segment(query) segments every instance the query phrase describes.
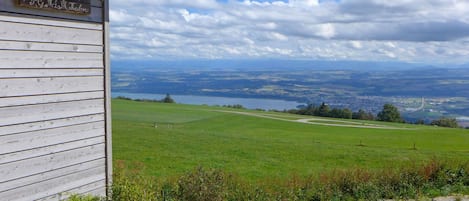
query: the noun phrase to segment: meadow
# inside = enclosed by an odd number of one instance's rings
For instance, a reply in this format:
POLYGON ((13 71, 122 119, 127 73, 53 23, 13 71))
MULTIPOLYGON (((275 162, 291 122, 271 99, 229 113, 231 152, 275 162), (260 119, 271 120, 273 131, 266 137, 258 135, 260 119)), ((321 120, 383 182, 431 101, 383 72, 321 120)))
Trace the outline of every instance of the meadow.
POLYGON ((112 100, 113 132, 113 159, 116 164, 125 163, 131 166, 143 166, 143 174, 164 180, 174 180, 198 167, 221 170, 229 173, 249 182, 264 182, 288 179, 294 177, 302 177, 340 170, 356 169, 379 170, 387 168, 396 168, 403 164, 424 164, 434 159, 467 163, 469 152, 469 130, 377 122, 344 120, 336 121, 332 119, 268 112, 241 110, 218 107, 127 101, 129 100, 112 100), (360 124, 364 127, 354 127, 360 124), (328 123, 321 126, 321 122, 328 123))

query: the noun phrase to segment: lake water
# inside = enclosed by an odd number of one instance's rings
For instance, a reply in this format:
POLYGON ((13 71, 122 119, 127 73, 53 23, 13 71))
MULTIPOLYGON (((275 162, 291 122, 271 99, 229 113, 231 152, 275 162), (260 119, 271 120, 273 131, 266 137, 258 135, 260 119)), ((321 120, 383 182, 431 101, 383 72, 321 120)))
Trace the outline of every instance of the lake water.
MULTIPOLYGON (((280 110, 289 109, 295 109, 299 105, 303 104, 294 101, 290 101, 271 99, 247 98, 236 98, 224 97, 204 96, 182 95, 170 95, 177 103, 197 105, 233 105, 238 104, 242 105, 246 108, 251 109, 263 109, 267 110, 272 109, 280 110)), ((166 94, 158 94, 136 93, 130 93, 112 92, 112 97, 122 96, 134 99, 145 99, 160 100, 164 98, 166 94)))
POLYGON ((462 117, 457 117, 457 120, 464 121, 469 121, 469 117, 465 116, 460 116, 462 117))

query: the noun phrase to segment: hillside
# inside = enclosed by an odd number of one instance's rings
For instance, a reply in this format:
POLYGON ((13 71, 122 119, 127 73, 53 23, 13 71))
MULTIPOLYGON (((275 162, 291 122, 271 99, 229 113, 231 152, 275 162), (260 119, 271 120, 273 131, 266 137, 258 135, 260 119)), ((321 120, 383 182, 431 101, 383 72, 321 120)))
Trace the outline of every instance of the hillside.
POLYGON ((113 153, 114 161, 121 160, 137 164, 142 162, 145 167, 145 174, 165 178, 174 178, 199 166, 222 169, 250 180, 258 180, 284 178, 293 175, 309 175, 324 171, 360 167, 374 169, 398 165, 412 161, 421 162, 436 158, 447 160, 467 160, 469 136, 469 130, 440 128, 387 123, 332 119, 245 110, 239 110, 216 107, 169 104, 113 100, 112 104, 113 126, 113 153))

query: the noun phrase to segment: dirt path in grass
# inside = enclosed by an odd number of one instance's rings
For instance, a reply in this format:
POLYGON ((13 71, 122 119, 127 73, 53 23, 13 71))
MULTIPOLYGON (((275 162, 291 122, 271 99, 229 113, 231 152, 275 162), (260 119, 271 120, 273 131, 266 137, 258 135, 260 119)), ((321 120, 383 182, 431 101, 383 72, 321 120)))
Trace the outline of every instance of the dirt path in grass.
POLYGON ((440 197, 431 199, 431 201, 458 201, 456 200, 465 201, 469 201, 469 196, 450 196, 448 197, 440 197))
POLYGON ((388 126, 371 124, 361 124, 357 122, 352 122, 337 120, 328 120, 316 118, 297 119, 297 120, 286 119, 278 117, 275 117, 267 115, 256 114, 247 112, 235 111, 218 110, 214 110, 212 111, 220 112, 236 114, 244 115, 276 120, 292 122, 316 125, 330 126, 339 127, 363 128, 378 129, 399 130, 409 130, 409 128, 404 128, 388 126), (319 121, 334 122, 334 123, 312 122, 313 121, 319 121))
MULTIPOLYGON (((459 201, 457 200, 464 201, 469 201, 469 196, 464 196, 460 195, 462 196, 449 196, 445 197, 429 198, 422 198, 418 200, 429 201, 459 201)), ((385 201, 397 201, 395 200, 382 200, 385 201)), ((412 198, 410 201, 414 201, 412 198)))
POLYGON ((373 126, 381 126, 383 125, 372 124, 357 122, 345 121, 341 120, 329 119, 311 118, 306 118, 308 119, 300 119, 295 121, 304 122, 318 121, 329 122, 339 123, 348 124, 360 125, 373 126))

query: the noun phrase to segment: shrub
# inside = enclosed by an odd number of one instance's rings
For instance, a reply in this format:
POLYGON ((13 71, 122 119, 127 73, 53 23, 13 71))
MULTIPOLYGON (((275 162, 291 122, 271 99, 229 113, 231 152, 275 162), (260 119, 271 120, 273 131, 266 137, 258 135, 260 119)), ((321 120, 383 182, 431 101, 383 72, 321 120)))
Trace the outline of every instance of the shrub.
POLYGON ((126 164, 122 161, 117 161, 116 166, 114 173, 113 179, 112 192, 111 196, 113 201, 124 200, 136 200, 149 201, 158 200, 157 189, 153 180, 147 177, 142 174, 143 166, 142 164, 137 164, 132 168, 126 164))
POLYGON ((133 100, 131 98, 123 96, 118 96, 114 99, 125 100, 133 100))
MULTIPOLYGON (((230 201, 245 200, 262 201, 277 200, 281 201, 286 200, 298 201, 307 200, 313 201, 328 200, 380 200, 391 199, 400 200, 417 199, 423 196, 437 197, 456 193, 469 194, 469 163, 455 164, 436 160, 432 160, 424 164, 412 164, 399 168, 388 168, 378 171, 372 171, 364 169, 339 170, 323 173, 319 175, 307 177, 293 176, 287 180, 268 180, 263 183, 254 183, 246 182, 239 178, 219 170, 207 169, 199 167, 185 174, 174 181, 159 181, 142 175, 143 166, 139 164, 130 166, 120 161, 116 163, 114 174, 114 182, 112 186, 112 201, 128 200, 151 201, 155 200, 174 201, 219 201, 223 200, 230 201)), ((105 199, 90 197, 71 196, 70 201, 99 201, 105 199)))
POLYGON ((98 197, 87 195, 81 196, 83 195, 73 195, 69 198, 67 199, 70 201, 104 201, 107 199, 99 197, 98 197))
POLYGON ((459 128, 459 126, 458 122, 455 118, 451 118, 441 117, 441 118, 437 120, 433 120, 431 123, 431 125, 433 125, 441 127, 458 128, 459 128))
POLYGON ((223 200, 226 187, 225 182, 227 178, 226 178, 225 174, 218 170, 205 170, 201 167, 200 167, 186 175, 182 176, 178 181, 178 196, 181 200, 202 201, 219 201, 223 200))

